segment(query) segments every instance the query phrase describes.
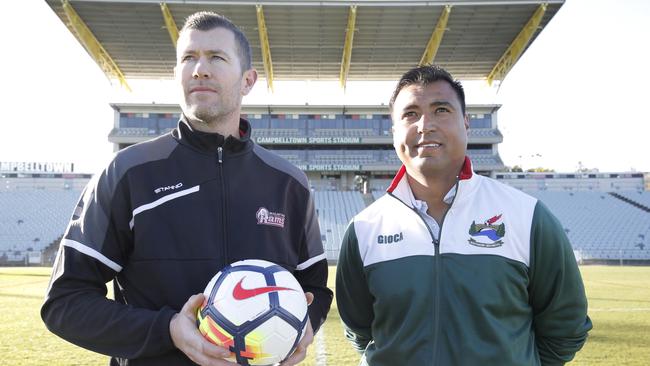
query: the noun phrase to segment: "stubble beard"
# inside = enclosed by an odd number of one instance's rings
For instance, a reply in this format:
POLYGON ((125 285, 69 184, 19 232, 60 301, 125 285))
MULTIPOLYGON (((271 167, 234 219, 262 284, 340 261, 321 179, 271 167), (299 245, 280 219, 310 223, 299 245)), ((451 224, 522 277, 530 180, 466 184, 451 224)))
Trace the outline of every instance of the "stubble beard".
POLYGON ((190 108, 191 112, 190 112, 188 117, 198 124, 205 126, 216 126, 223 123, 225 115, 228 115, 224 111, 220 111, 218 107, 214 106, 207 108, 190 108))
POLYGON ((201 107, 194 105, 186 106, 186 115, 189 120, 198 126, 204 127, 199 129, 209 130, 224 126, 230 119, 229 117, 237 110, 237 106, 231 105, 223 105, 225 106, 214 105, 207 107, 201 107))

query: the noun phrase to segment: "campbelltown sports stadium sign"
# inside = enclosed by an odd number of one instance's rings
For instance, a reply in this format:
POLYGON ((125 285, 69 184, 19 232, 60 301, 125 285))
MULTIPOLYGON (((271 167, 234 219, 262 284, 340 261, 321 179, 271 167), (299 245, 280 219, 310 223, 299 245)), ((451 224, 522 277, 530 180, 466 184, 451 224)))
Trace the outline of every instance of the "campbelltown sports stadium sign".
POLYGON ((257 137, 253 137, 254 141, 261 144, 355 144, 361 142, 361 138, 357 137, 257 137))
POLYGON ((39 162, 0 162, 0 172, 7 173, 11 172, 14 173, 70 173, 74 172, 74 163, 39 162))
POLYGON ((361 165, 351 164, 295 164, 298 168, 304 171, 357 171, 361 170, 361 165))

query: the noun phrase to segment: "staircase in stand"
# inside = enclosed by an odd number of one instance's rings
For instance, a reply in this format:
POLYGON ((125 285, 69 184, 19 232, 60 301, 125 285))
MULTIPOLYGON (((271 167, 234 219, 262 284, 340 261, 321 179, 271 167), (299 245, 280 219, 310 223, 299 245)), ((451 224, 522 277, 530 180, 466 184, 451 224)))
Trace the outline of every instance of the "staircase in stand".
POLYGON ((642 204, 630 199, 615 192, 608 192, 610 195, 629 204, 649 213, 650 213, 650 208, 642 204))

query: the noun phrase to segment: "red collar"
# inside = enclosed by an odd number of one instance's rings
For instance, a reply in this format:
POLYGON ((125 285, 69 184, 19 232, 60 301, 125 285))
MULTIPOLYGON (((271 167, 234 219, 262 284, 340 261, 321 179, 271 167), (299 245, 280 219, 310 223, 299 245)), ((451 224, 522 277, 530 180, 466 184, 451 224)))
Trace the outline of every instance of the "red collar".
MULTIPOLYGON (((468 156, 465 156, 464 162, 460 172, 458 176, 459 180, 466 180, 471 178, 473 173, 472 170, 471 162, 468 156)), ((403 164, 393 179, 387 191, 388 192, 392 192, 397 186, 405 174, 407 170, 403 164)))
POLYGON ((459 174, 459 180, 464 180, 469 179, 471 178, 473 173, 472 171, 472 167, 471 162, 468 156, 465 156, 465 160, 464 161, 463 166, 459 174))

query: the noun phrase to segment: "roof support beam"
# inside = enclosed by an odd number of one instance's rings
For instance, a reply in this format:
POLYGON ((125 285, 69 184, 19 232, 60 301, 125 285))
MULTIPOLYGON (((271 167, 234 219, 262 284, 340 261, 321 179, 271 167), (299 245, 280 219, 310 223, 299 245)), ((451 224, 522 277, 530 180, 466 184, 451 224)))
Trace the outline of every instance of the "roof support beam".
POLYGON ((273 92, 273 68, 270 48, 263 10, 263 5, 256 5, 257 22, 258 28, 263 62, 265 71, 265 75, 267 80, 267 88, 273 92))
POLYGON ((430 64, 432 64, 442 40, 444 34, 446 30, 448 20, 452 5, 446 5, 443 10, 434 29, 419 63, 420 66, 430 64))
POLYGON ((174 20, 170 10, 166 3, 162 2, 160 5, 163 16, 164 22, 169 34, 173 45, 176 47, 177 42, 179 35, 178 28, 174 20))
POLYGON ((68 0, 62 0, 62 5, 70 26, 74 31, 76 37, 102 70, 109 78, 112 76, 118 79, 121 85, 131 92, 131 90, 123 74, 117 65, 108 53, 103 47, 71 5, 68 0))
POLYGON ((345 90, 346 84, 347 79, 350 67, 352 49, 353 45, 353 41, 355 29, 357 6, 352 4, 349 9, 348 18, 348 22, 346 30, 345 42, 343 50, 341 65, 340 74, 339 78, 341 87, 345 90))
POLYGON ((508 48, 488 75, 487 81, 490 86, 494 80, 503 80, 507 74, 514 65, 521 55, 537 30, 547 8, 547 4, 540 4, 532 16, 508 48))

